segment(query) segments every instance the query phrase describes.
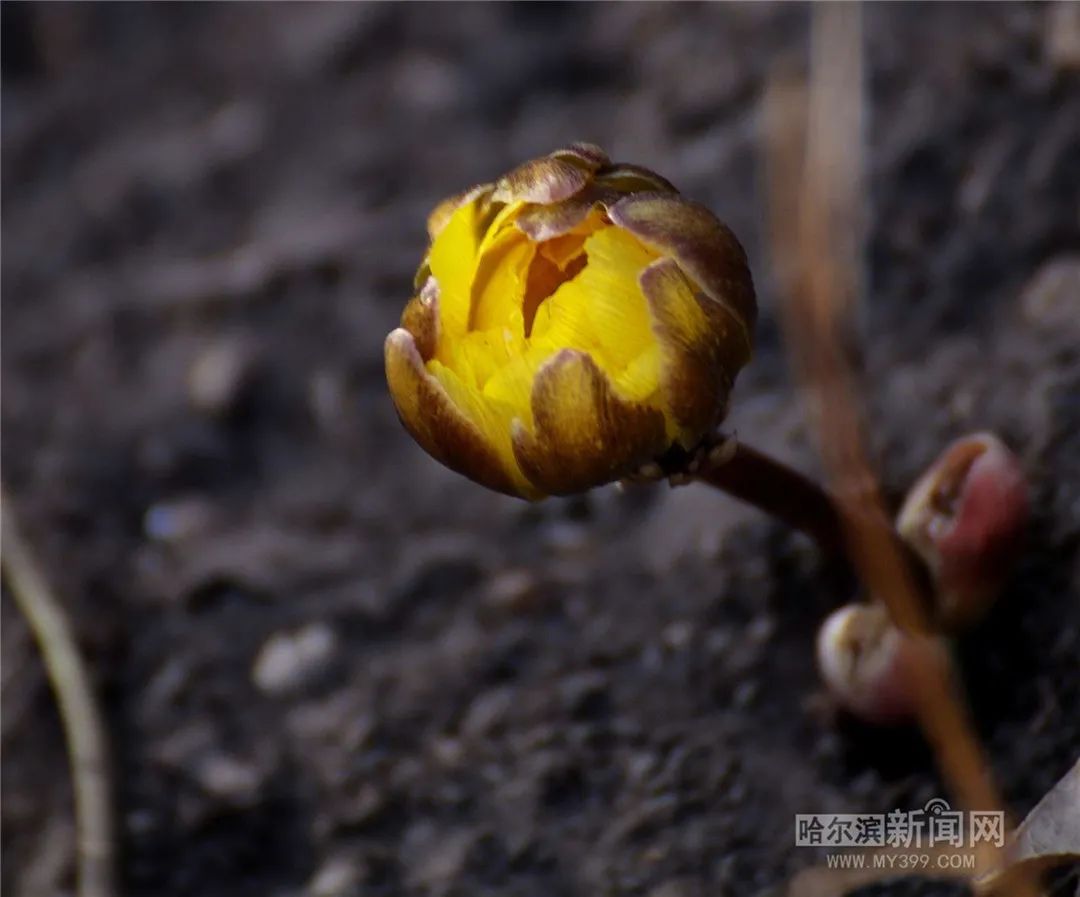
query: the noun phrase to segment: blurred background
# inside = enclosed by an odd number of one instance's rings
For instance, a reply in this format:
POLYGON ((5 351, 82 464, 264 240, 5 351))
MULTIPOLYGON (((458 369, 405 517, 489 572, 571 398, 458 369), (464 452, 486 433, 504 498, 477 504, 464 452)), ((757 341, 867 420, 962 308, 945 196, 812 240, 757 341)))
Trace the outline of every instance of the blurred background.
MULTIPOLYGON (((809 8, 793 4, 2 4, 2 407, 4 487, 72 620, 109 720, 125 893, 150 897, 639 893, 659 897, 760 893, 815 858, 793 844, 793 814, 914 809, 944 792, 918 734, 874 732, 828 713, 812 666, 818 622, 839 602, 813 545, 705 487, 607 490, 533 506, 486 492, 430 461, 399 427, 384 384, 381 341, 398 320, 426 242, 425 215, 439 199, 575 139, 598 142, 615 158, 652 166, 729 223, 749 251, 762 309, 756 360, 740 378, 731 422, 742 438, 812 473, 819 467, 781 341, 766 224, 759 110, 767 77, 806 65, 809 8)), ((860 359, 870 434, 887 496, 894 502, 950 438, 993 428, 1021 454, 1036 492, 1029 549, 995 615, 958 647, 976 722, 1010 806, 1021 816, 1071 764, 1080 736, 1080 255, 1080 4, 872 5, 866 8, 868 268, 860 359)), ((73 892, 71 791, 58 715, 34 645, 5 588, 2 606, 2 886, 13 897, 73 892)))

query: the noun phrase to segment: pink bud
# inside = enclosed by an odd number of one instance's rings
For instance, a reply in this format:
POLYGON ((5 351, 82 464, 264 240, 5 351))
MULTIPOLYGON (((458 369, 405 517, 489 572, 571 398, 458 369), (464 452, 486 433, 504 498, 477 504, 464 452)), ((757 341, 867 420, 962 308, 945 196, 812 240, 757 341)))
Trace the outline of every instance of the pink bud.
POLYGON ((884 606, 876 604, 850 604, 836 610, 825 620, 818 633, 816 651, 820 673, 831 694, 842 708, 867 722, 879 725, 893 725, 906 722, 914 718, 916 705, 912 672, 919 654, 919 640, 905 634, 893 625, 884 606))
POLYGON ((987 432, 956 439, 938 458, 911 489, 897 519, 898 532, 924 560, 935 580, 938 622, 948 629, 978 621, 997 597, 1020 547, 1020 537, 1029 513, 1027 487, 1018 459, 996 436, 987 432))

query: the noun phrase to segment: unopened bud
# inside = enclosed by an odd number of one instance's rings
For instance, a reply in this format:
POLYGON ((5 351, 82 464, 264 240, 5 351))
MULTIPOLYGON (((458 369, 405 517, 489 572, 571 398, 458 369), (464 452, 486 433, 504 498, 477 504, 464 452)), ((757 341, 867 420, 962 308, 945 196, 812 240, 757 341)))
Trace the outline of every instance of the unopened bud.
POLYGON ((596 146, 577 143, 441 203, 429 216, 430 247, 416 274, 414 296, 384 346, 387 380, 399 417, 418 443, 437 460, 488 488, 527 499, 573 494, 633 475, 675 449, 691 453, 724 418, 738 372, 751 358, 757 307, 746 254, 733 233, 704 207, 686 199, 662 176, 636 165, 613 162, 596 146))
POLYGON ((995 601, 1017 554, 1029 511, 1026 482, 1017 457, 995 436, 987 432, 956 439, 938 458, 912 488, 897 518, 897 531, 925 562, 934 580, 937 622, 947 630, 976 622, 995 601))
POLYGON ((840 706, 862 720, 879 725, 900 724, 914 717, 916 704, 912 671, 920 652, 916 638, 905 634, 893 625, 884 606, 876 604, 850 604, 836 610, 824 622, 817 636, 817 660, 821 675, 831 694, 840 706))

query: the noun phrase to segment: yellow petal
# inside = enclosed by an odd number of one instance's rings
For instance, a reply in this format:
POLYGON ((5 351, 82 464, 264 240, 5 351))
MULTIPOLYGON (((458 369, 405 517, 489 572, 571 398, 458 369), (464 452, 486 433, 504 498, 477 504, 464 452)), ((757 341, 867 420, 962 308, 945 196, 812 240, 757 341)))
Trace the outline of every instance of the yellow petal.
POLYGON ((487 199, 492 191, 492 186, 488 184, 481 184, 445 200, 438 204, 429 215, 427 226, 430 241, 434 241, 459 207, 467 203, 471 203, 479 199, 487 199))
POLYGON ((494 249, 497 244, 512 237, 515 223, 523 207, 522 203, 516 202, 495 206, 496 212, 487 227, 481 241, 478 254, 482 256, 494 249))
POLYGON ((536 341, 588 352, 604 371, 616 376, 655 342, 648 309, 638 281, 641 271, 655 259, 656 255, 628 234, 614 227, 605 227, 588 237, 584 245, 587 261, 583 269, 539 307, 533 329, 533 337, 536 341))
POLYGON ((472 307, 469 323, 470 329, 481 330, 506 327, 513 320, 521 318, 529 267, 535 252, 535 246, 513 227, 506 231, 507 236, 481 255, 474 278, 472 297, 472 307))
POLYGON ((654 342, 613 377, 613 384, 617 393, 622 397, 632 401, 660 406, 661 360, 661 349, 659 344, 654 342))
POLYGON ((483 388, 484 397, 497 407, 505 409, 507 416, 507 431, 509 434, 509 425, 514 418, 522 419, 530 428, 532 426, 531 395, 533 383, 538 369, 547 356, 536 347, 531 347, 508 360, 485 384, 483 388))
POLYGON ((589 233, 574 232, 563 236, 556 237, 539 244, 539 252, 554 265, 564 271, 573 260, 583 255, 584 251, 584 243, 589 233))
POLYGON ((521 334, 520 321, 517 327, 495 328, 484 331, 472 331, 445 345, 443 355, 439 360, 457 373, 466 384, 481 391, 490 379, 494 376, 507 364, 524 352, 524 341, 521 334))
POLYGON ((515 415, 515 410, 490 399, 481 392, 465 383, 457 373, 436 360, 428 364, 428 369, 431 375, 445 391, 451 402, 479 431, 485 443, 498 459, 499 465, 512 481, 515 493, 527 497, 536 497, 536 491, 524 477, 519 468, 514 457, 510 439, 511 423, 515 415))
POLYGON ((445 339, 453 339, 465 332, 468 324, 472 283, 480 244, 483 234, 480 230, 482 223, 479 201, 471 201, 458 207, 434 240, 429 253, 429 266, 439 286, 439 312, 441 329, 445 339))
POLYGON ((534 498, 539 494, 523 477, 505 443, 498 446, 470 414, 478 409, 466 399, 469 391, 455 387, 454 395, 426 370, 411 333, 399 327, 387 337, 385 344, 385 367, 390 392, 400 419, 419 444, 432 456, 448 467, 489 488, 511 495, 534 498))

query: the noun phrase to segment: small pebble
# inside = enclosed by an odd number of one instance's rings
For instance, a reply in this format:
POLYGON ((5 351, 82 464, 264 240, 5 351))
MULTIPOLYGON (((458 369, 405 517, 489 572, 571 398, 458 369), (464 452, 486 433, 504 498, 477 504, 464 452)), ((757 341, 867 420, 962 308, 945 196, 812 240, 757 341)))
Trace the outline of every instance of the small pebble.
POLYGON ((306 889, 306 897, 342 897, 356 893, 360 882, 360 872, 352 861, 345 857, 334 857, 322 865, 313 876, 306 889))
POLYGON ((364 784, 354 798, 350 801, 350 805, 343 815, 350 826, 369 824, 388 806, 388 796, 386 792, 372 784, 364 784))
POLYGON ((461 731, 464 736, 484 737, 500 726, 510 712, 515 699, 515 691, 507 686, 490 690, 478 696, 472 703, 461 725, 461 731))
POLYGON ((249 342, 236 338, 224 338, 212 343, 201 352, 192 364, 188 374, 188 400, 195 410, 210 416, 221 416, 227 414, 236 407, 245 389, 251 384, 256 368, 257 356, 249 342))
POLYGON ((431 746, 432 755, 441 766, 454 767, 460 764, 464 755, 464 750, 460 739, 447 736, 442 736, 435 739, 431 746))
MULTIPOLYGON (((463 873, 469 852, 476 840, 476 834, 470 830, 459 830, 429 835, 425 832, 423 849, 417 851, 416 862, 411 864, 408 874, 408 884, 414 888, 442 893, 463 873)), ((406 833, 407 841, 418 840, 406 833)))
POLYGON ((533 606, 538 595, 538 586, 536 578, 530 571, 523 569, 508 569, 498 573, 489 580, 485 598, 485 602, 489 608, 514 613, 527 610, 533 606))
POLYGON ((255 765, 225 754, 215 753, 203 758, 196 767, 196 776, 203 789, 209 794, 236 806, 250 806, 256 798, 264 777, 255 765))
POLYGON ((1023 289, 1020 302, 1025 317, 1033 324, 1049 330, 1063 328, 1075 330, 1080 326, 1080 255, 1056 257, 1042 265, 1030 279, 1023 289))
POLYGON ((336 649, 337 639, 332 629, 324 623, 310 623, 297 631, 277 633, 270 637, 260 650, 253 665, 252 676, 255 685, 263 692, 269 694, 282 694, 300 687, 325 669, 336 649))
POLYGON ((705 647, 707 652, 711 655, 724 655, 730 651, 734 642, 734 636, 729 630, 723 629, 717 629, 708 633, 705 640, 705 647))
POLYGON ((687 621, 675 621, 664 628, 662 635, 662 641, 670 650, 677 651, 681 650, 689 644, 693 636, 694 628, 692 624, 687 621))
POLYGON ((143 520, 143 529, 146 536, 155 541, 165 543, 179 542, 198 534, 208 526, 212 516, 212 507, 205 499, 193 497, 156 503, 146 510, 143 520))
POLYGON ((755 617, 751 622, 747 628, 746 633, 747 640, 757 645, 761 645, 769 641, 775 631, 775 620, 766 614, 762 614, 755 617))

